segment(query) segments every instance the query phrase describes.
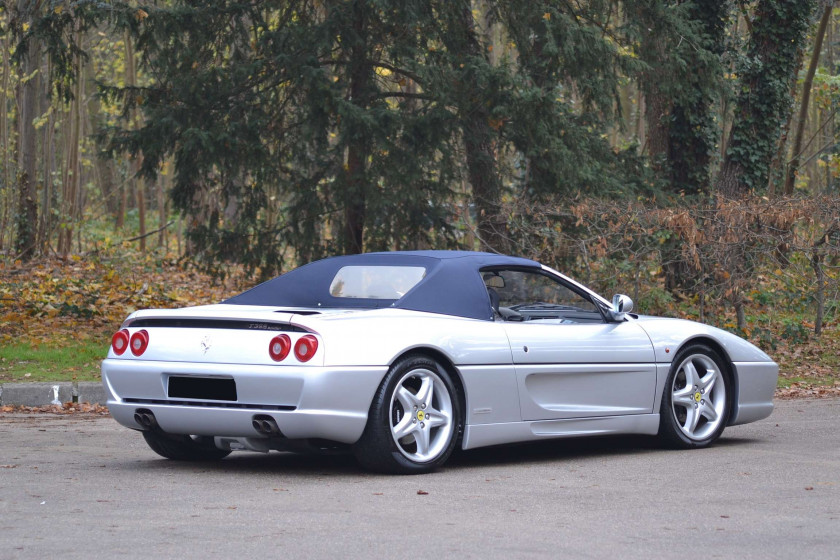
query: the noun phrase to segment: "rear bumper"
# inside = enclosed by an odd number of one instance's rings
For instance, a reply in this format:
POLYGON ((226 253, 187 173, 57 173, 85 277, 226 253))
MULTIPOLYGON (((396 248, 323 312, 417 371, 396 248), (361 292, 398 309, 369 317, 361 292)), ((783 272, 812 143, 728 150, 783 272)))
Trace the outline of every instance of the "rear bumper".
POLYGON ((733 364, 738 381, 737 386, 737 399, 732 418, 730 418, 729 425, 743 424, 759 420, 770 416, 774 408, 773 399, 777 385, 779 366, 772 362, 735 362, 733 364))
POLYGON ((105 359, 102 364, 102 379, 108 396, 107 405, 112 415, 120 424, 133 429, 142 429, 133 416, 138 408, 151 410, 162 430, 169 433, 233 437, 261 437, 252 424, 254 414, 268 415, 274 418, 284 436, 291 439, 306 438, 321 438, 344 443, 353 443, 360 437, 364 429, 373 396, 387 370, 387 366, 363 367, 275 366, 105 359), (237 400, 228 402, 184 398, 170 399, 167 393, 168 380, 171 375, 234 379, 236 386, 237 400))

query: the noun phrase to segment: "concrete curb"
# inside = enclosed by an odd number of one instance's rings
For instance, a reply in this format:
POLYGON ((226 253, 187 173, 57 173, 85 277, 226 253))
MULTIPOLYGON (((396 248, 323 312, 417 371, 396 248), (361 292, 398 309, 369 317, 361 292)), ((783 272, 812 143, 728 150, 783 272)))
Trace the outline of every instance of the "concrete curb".
POLYGON ((37 383, 10 383, 0 384, 0 406, 30 406, 34 407, 47 406, 51 404, 62 404, 68 402, 74 402, 105 405, 107 398, 104 388, 100 382, 39 382, 37 383))

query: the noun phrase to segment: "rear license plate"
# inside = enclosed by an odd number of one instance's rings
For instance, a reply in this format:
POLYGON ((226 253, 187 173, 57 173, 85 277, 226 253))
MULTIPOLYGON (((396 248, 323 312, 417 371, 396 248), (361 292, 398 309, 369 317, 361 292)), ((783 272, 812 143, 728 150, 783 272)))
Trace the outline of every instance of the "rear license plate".
POLYGON ((168 383, 168 394, 169 398, 181 398, 207 400, 228 401, 237 401, 236 385, 234 379, 185 376, 170 376, 168 383))

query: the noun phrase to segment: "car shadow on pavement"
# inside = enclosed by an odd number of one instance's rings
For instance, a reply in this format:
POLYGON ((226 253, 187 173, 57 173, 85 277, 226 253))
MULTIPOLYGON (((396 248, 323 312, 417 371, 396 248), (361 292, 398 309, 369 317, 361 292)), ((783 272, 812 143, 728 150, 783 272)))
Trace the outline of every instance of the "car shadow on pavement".
MULTIPOLYGON (((528 462, 533 463, 541 463, 585 458, 590 459, 609 456, 636 455, 648 453, 672 453, 681 451, 664 446, 658 437, 636 435, 622 435, 616 436, 558 439, 482 448, 460 452, 451 459, 448 466, 473 466, 528 462)), ((722 437, 710 448, 743 445, 752 441, 744 438, 732 438, 722 437)))
POLYGON ((559 439, 489 447, 463 451, 459 453, 451 460, 450 465, 477 466, 483 465, 528 462, 537 463, 584 458, 595 458, 605 456, 657 452, 665 450, 656 438, 641 436, 609 436, 589 438, 559 439))
MULTIPOLYGON (((494 446, 455 452, 446 464, 444 469, 476 468, 509 464, 539 464, 578 459, 594 459, 613 456, 631 456, 650 453, 672 453, 676 451, 663 445, 658 437, 637 435, 617 435, 611 436, 557 439, 494 446)), ((178 462, 159 457, 148 449, 148 457, 122 464, 121 468, 128 470, 159 470, 181 472, 206 471, 254 474, 274 474, 279 473, 309 475, 340 475, 366 473, 356 461, 349 449, 325 453, 297 453, 272 451, 268 453, 236 452, 219 461, 178 462)), ((742 437, 729 437, 725 434, 711 447, 732 447, 760 441, 742 437)))
POLYGON ((147 458, 123 464, 121 468, 134 471, 143 470, 158 470, 170 472, 225 472, 257 475, 282 473, 286 474, 327 475, 339 475, 363 472, 350 453, 338 454, 308 454, 285 452, 256 453, 252 452, 236 452, 220 461, 197 461, 193 462, 175 461, 162 458, 149 451, 147 458))
MULTIPOLYGON (((489 447, 456 452, 445 465, 445 470, 453 470, 510 464, 540 464, 581 459, 679 452, 663 446, 658 438, 648 436, 627 435, 568 439, 557 439, 489 447)), ((173 472, 220 472, 259 475, 272 475, 331 476, 369 474, 358 465, 351 453, 311 454, 272 452, 266 454, 247 452, 237 452, 220 461, 208 462, 178 462, 160 458, 149 451, 149 458, 123 464, 123 469, 130 470, 158 470, 173 472)), ((754 440, 739 437, 731 438, 723 437, 711 447, 729 447, 747 444, 754 440)))

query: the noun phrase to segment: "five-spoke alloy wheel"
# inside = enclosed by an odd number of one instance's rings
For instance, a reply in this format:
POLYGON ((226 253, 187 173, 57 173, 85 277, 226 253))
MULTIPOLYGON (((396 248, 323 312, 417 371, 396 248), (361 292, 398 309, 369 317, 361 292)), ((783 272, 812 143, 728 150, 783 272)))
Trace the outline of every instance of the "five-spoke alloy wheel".
POLYGON ((705 447, 719 437, 726 425, 729 416, 730 398, 729 378, 722 358, 713 349, 701 344, 692 344, 680 351, 675 358, 665 386, 660 413, 660 433, 670 444, 684 448, 705 447))
POLYGON ((393 365, 383 381, 373 400, 365 432, 354 448, 355 455, 362 465, 379 471, 405 473, 421 473, 428 472, 442 465, 449 457, 457 444, 463 429, 462 413, 457 389, 445 368, 429 357, 418 355, 404 358, 393 365))

